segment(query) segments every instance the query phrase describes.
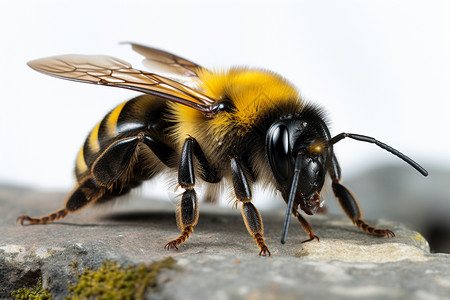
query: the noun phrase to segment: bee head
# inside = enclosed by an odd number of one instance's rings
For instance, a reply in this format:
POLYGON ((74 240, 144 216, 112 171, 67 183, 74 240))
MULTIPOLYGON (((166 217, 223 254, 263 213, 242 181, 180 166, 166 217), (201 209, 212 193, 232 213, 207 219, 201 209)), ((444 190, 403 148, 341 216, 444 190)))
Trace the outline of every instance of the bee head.
POLYGON ((278 188, 282 193, 284 199, 287 203, 289 198, 293 198, 295 207, 300 207, 306 214, 313 215, 321 204, 320 193, 324 183, 327 169, 327 163, 331 154, 331 149, 326 145, 329 138, 329 132, 321 116, 316 114, 309 115, 297 114, 284 116, 271 125, 267 133, 266 140, 266 151, 272 172, 277 182, 278 188))

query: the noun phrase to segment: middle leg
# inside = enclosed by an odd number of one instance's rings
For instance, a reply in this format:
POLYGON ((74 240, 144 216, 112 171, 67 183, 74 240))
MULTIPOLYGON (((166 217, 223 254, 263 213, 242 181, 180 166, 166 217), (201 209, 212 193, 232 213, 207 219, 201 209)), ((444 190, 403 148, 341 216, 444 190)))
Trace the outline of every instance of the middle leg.
POLYGON ((166 250, 173 248, 178 249, 177 246, 185 242, 193 231, 193 227, 197 224, 198 218, 198 202, 196 193, 194 189, 195 183, 195 176, 192 149, 192 141, 189 137, 183 145, 178 175, 178 185, 185 189, 182 195, 182 199, 177 204, 177 224, 181 231, 181 234, 178 238, 174 239, 165 245, 166 250))
POLYGON ((199 165, 203 172, 202 178, 210 182, 216 182, 220 181, 219 175, 217 174, 216 170, 211 167, 199 145, 195 139, 190 137, 185 140, 182 151, 178 175, 178 185, 185 189, 182 195, 182 199, 177 203, 177 223, 182 235, 166 244, 165 248, 169 250, 171 248, 179 249, 177 246, 185 242, 193 231, 194 226, 198 223, 198 202, 197 195, 194 188, 195 184, 195 172, 194 168, 193 155, 197 158, 199 165))

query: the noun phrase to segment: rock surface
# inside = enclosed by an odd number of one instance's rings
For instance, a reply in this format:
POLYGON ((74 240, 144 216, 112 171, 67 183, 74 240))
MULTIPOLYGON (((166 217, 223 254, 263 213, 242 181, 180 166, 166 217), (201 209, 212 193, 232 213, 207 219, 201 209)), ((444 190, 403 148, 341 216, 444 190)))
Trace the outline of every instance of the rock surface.
POLYGON ((62 299, 67 293, 68 284, 76 281, 75 264, 79 270, 98 268, 103 260, 114 260, 124 265, 156 261, 172 255, 177 261, 175 269, 165 271, 159 276, 160 287, 157 292, 147 295, 149 299, 391 299, 450 299, 450 256, 446 254, 430 254, 428 244, 421 235, 400 225, 381 220, 370 223, 392 229, 397 235, 391 239, 372 237, 359 230, 344 216, 328 216, 320 215, 308 218, 320 240, 301 244, 307 236, 296 221, 292 219, 287 244, 281 245, 279 241, 285 210, 261 212, 264 221, 266 241, 272 253, 272 257, 259 257, 257 246, 247 232, 239 212, 227 207, 218 207, 200 204, 200 219, 191 238, 177 250, 166 251, 163 247, 169 240, 178 236, 173 204, 167 201, 161 201, 138 198, 111 209, 89 208, 52 224, 28 226, 21 226, 15 223, 16 217, 23 214, 35 216, 43 215, 61 208, 65 194, 47 193, 4 186, 0 186, 0 298, 11 298, 10 292, 24 286, 29 286, 41 279, 56 299, 62 299))

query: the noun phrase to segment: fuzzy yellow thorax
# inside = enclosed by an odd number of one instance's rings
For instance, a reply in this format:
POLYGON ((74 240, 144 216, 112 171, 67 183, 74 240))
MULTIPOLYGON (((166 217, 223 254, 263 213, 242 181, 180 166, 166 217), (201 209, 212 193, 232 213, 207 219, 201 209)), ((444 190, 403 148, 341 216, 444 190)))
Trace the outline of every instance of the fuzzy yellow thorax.
POLYGON ((271 72, 257 69, 241 68, 232 68, 228 70, 221 70, 209 71, 205 69, 199 70, 198 75, 200 79, 199 89, 205 94, 218 102, 227 101, 233 104, 235 108, 232 112, 221 112, 211 119, 207 119, 204 114, 194 109, 178 104, 174 104, 175 117, 179 125, 177 134, 184 135, 194 135, 197 133, 210 133, 215 139, 220 140, 227 134, 236 134, 242 136, 246 134, 256 123, 260 117, 271 110, 276 109, 284 104, 300 103, 300 97, 298 91, 290 83, 280 76, 271 72))

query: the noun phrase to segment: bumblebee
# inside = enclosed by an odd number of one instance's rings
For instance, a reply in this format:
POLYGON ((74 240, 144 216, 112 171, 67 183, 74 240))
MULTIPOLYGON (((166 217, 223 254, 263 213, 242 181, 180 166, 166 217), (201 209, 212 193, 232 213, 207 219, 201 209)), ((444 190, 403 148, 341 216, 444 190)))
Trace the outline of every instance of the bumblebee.
MULTIPOLYGON (((225 70, 209 70, 176 55, 150 47, 132 43, 132 48, 145 57, 144 65, 168 74, 164 76, 135 69, 127 62, 113 57, 100 55, 62 55, 30 61, 28 65, 39 72, 60 78, 81 82, 135 90, 145 94, 120 104, 106 115, 89 134, 77 157, 75 170, 77 185, 67 197, 63 208, 46 216, 36 218, 25 215, 16 218, 20 223, 41 224, 55 221, 94 203, 102 203, 125 194, 145 181, 164 171, 178 172, 178 184, 183 190, 177 205, 177 222, 182 234, 165 245, 166 249, 176 248, 187 240, 198 221, 199 213, 196 180, 200 179, 212 187, 224 180, 233 185, 235 198, 234 206, 241 205, 241 213, 248 231, 259 247, 259 255, 271 255, 263 236, 263 223, 259 212, 252 202, 252 186, 258 181, 279 191, 287 206, 281 241, 285 244, 290 215, 294 215, 309 236, 304 242, 319 239, 300 211, 312 216, 323 204, 320 192, 328 175, 331 179, 332 189, 344 211, 356 226, 368 233, 383 237, 391 237, 395 235, 390 229, 380 229, 365 223, 357 200, 347 188, 341 184, 341 170, 333 150, 333 145, 345 138, 372 143, 401 158, 425 176, 427 171, 407 156, 374 138, 357 134, 341 133, 332 138, 322 109, 302 99, 297 89, 283 77, 266 70, 236 67, 225 70)), ((207 197, 214 198, 216 189, 210 188, 207 197)))

